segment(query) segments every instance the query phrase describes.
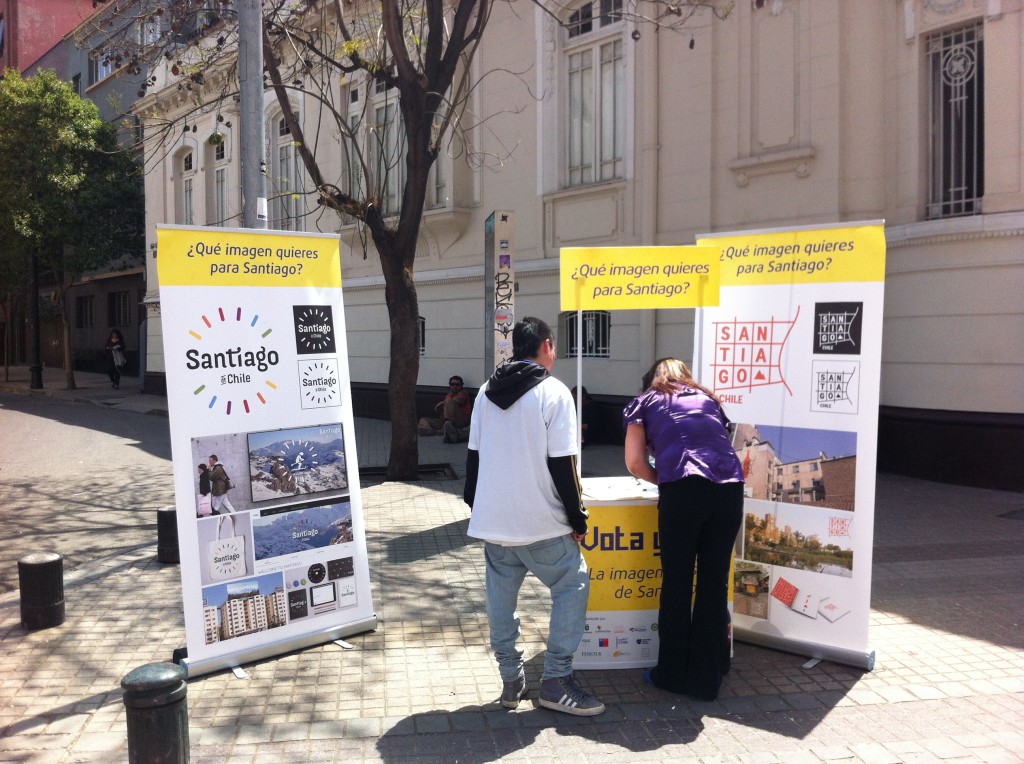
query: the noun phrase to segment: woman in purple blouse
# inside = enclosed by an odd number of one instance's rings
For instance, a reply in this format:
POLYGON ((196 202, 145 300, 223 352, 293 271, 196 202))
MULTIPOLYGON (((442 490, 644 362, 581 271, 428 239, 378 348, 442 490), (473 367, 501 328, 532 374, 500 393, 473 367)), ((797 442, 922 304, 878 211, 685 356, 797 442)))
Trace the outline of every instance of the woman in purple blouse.
POLYGON ((731 444, 725 415, 715 394, 695 381, 686 365, 673 357, 658 360, 644 378, 645 391, 625 408, 625 457, 627 469, 636 477, 659 485, 659 535, 663 577, 658 626, 660 647, 657 666, 644 675, 656 687, 706 700, 716 699, 729 663, 728 579, 733 547, 743 518, 743 468, 731 444), (696 594, 692 597, 695 566, 697 571, 696 594), (648 460, 649 452, 655 459, 654 467, 648 460))

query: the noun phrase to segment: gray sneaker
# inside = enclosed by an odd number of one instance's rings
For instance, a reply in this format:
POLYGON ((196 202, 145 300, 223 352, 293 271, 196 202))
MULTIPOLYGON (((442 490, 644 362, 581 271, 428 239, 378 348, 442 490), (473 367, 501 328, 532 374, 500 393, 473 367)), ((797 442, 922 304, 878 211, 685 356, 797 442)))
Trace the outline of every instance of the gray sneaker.
POLYGON ((601 714, 606 710, 605 705, 582 688, 575 679, 574 674, 546 679, 542 683, 539 698, 540 705, 546 708, 578 716, 593 716, 601 714))
POLYGON ((511 709, 517 709, 521 698, 525 696, 527 692, 525 676, 519 676, 517 679, 504 682, 501 697, 501 705, 506 708, 511 709))

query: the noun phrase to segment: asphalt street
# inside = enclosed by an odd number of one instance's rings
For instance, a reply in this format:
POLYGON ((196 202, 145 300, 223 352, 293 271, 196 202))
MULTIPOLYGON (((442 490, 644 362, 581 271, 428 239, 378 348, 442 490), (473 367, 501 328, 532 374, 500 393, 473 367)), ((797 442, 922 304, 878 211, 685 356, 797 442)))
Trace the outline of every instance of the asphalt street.
POLYGON ((174 503, 170 474, 170 449, 167 419, 88 405, 51 397, 0 394, 0 505, 4 520, 0 527, 0 593, 17 588, 16 560, 42 547, 58 549, 66 556, 65 566, 68 571, 150 545, 156 532, 156 509, 174 503))

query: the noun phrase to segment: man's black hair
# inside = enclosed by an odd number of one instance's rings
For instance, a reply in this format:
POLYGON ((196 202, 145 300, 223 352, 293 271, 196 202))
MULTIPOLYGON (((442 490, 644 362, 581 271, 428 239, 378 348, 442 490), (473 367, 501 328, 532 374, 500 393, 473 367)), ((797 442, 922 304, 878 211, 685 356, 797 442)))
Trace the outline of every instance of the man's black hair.
POLYGON ((512 336, 513 354, 513 360, 520 360, 536 358, 544 341, 553 338, 553 334, 549 326, 543 321, 534 317, 526 317, 514 325, 512 336))

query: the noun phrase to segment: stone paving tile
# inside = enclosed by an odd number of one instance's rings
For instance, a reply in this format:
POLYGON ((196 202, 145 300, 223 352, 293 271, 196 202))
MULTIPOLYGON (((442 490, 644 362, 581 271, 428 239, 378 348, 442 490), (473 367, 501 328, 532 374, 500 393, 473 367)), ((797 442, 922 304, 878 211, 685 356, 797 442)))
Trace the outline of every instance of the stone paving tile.
MULTIPOLYGON (((1024 639, 1017 624, 1024 597, 1018 575, 1024 550, 1024 524, 988 518, 1019 505, 1021 498, 880 475, 875 545, 885 550, 876 563, 869 640, 878 657, 874 673, 823 662, 806 671, 803 658, 741 644, 718 703, 700 703, 644 687, 638 671, 581 672, 582 680, 610 705, 608 713, 595 719, 572 718, 534 707, 546 626, 546 590, 528 581, 520 603, 532 694, 516 713, 497 708, 498 672, 488 652, 480 549, 464 537, 467 510, 458 497, 459 482, 377 485, 364 491, 373 596, 382 621, 375 633, 353 636, 354 652, 327 645, 247 666, 247 681, 222 673, 189 681, 192 761, 347 761, 693 761, 752 762, 1021 761, 1024 741, 1024 639), (965 535, 963 558, 950 540, 965 535)), ((83 566, 65 581, 70 617, 64 626, 28 635, 19 628, 16 598, 0 594, 0 761, 124 761, 126 747, 119 681, 133 666, 166 658, 183 643, 177 567, 155 564, 149 549, 125 551, 123 567, 83 566), (145 609, 124 605, 123 589, 144 577, 150 600, 145 609)), ((381 425, 359 421, 360 455, 387 451, 381 425)), ((449 461, 462 471, 466 447, 424 443, 424 461, 449 461)), ((585 469, 621 467, 621 452, 596 445, 585 454, 585 469)))

